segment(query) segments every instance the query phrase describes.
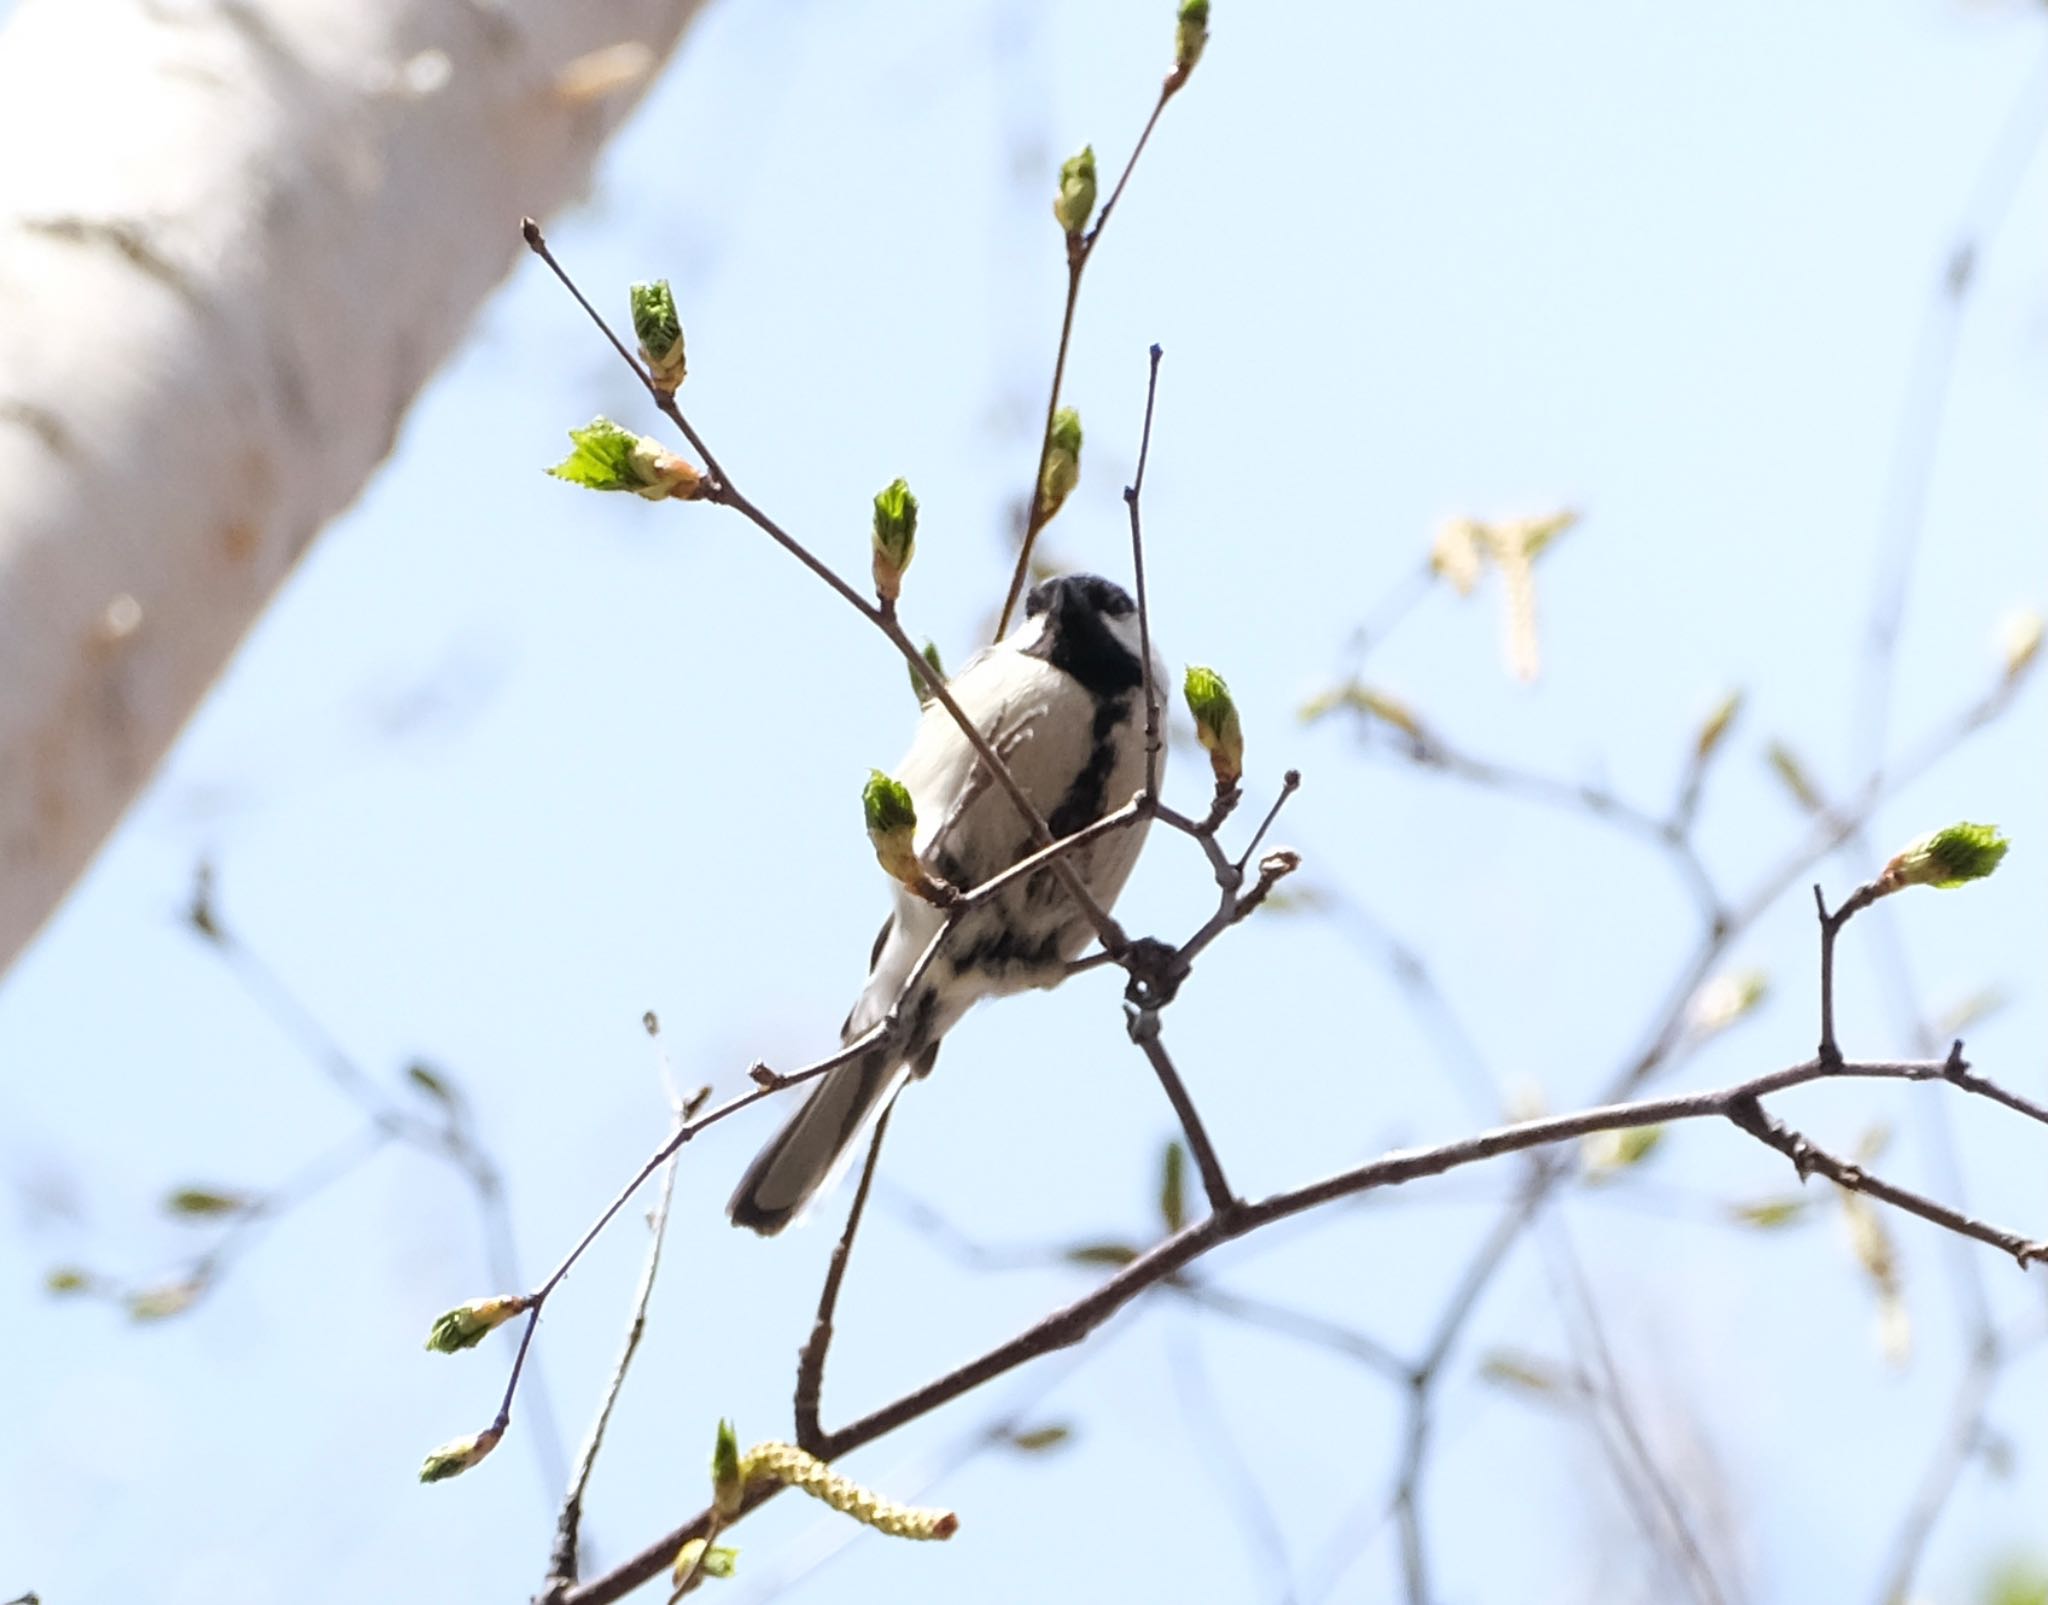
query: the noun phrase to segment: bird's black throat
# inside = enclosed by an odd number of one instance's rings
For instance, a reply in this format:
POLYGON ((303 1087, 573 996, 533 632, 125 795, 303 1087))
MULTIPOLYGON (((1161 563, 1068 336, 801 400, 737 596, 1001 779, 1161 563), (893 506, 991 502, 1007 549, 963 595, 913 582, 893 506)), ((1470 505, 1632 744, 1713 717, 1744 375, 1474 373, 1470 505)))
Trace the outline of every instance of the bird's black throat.
POLYGON ((1047 580, 1033 590, 1026 603, 1027 618, 1046 613, 1048 621, 1038 640, 1024 650, 1066 673, 1097 699, 1112 699, 1140 687, 1143 671, 1135 655, 1108 629, 1108 618, 1129 616, 1135 609, 1127 593, 1111 582, 1094 575, 1069 575, 1047 580))

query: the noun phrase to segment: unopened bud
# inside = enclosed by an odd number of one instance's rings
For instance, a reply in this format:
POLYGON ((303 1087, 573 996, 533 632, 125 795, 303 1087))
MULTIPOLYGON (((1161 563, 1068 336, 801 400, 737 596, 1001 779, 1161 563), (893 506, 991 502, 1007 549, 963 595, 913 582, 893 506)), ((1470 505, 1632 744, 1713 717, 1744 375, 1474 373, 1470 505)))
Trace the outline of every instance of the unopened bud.
POLYGON ((425 1346, 430 1352, 455 1353, 475 1347, 489 1333, 526 1310, 530 1302, 525 1295, 500 1295, 470 1301, 446 1312, 433 1322, 425 1346))
POLYGON ((673 1566, 672 1583, 679 1590, 697 1574, 715 1578, 731 1578, 736 1572, 737 1549, 714 1545, 704 1538, 692 1538, 680 1547, 673 1566))
POLYGON ((1693 1031, 1702 1036, 1713 1035, 1725 1030, 1756 1009, 1769 993, 1768 976, 1760 969, 1749 968, 1721 973, 1708 982, 1694 995, 1688 1008, 1693 1031))
POLYGON ((717 1431, 711 1465, 713 1486, 713 1508, 720 1520, 730 1520, 738 1515, 744 1498, 746 1478, 743 1471, 735 1432, 729 1420, 721 1419, 717 1431))
POLYGON ((917 887, 923 882, 923 871, 917 857, 914 841, 917 823, 914 804, 906 787, 881 771, 873 769, 863 792, 863 804, 867 831, 881 865, 890 876, 908 886, 917 887))
POLYGON ((502 1428, 494 1426, 480 1433, 457 1439, 441 1446, 427 1456, 418 1475, 422 1483, 431 1483, 457 1476, 479 1463, 495 1449, 502 1435, 502 1428))
POLYGON ((1889 862, 1878 879, 1885 891, 1916 885, 1950 888, 1992 875, 2006 854, 2010 845, 1995 826, 1960 822, 1917 839, 1889 862))
MULTIPOLYGON (((932 676, 940 685, 947 679, 936 643, 927 642, 922 653, 922 657, 932 676)), ((934 693, 925 675, 913 668, 909 672, 912 686, 920 705, 924 706, 933 700, 934 693)))
POLYGON ((1387 724, 1420 745, 1428 739, 1417 713, 1402 700, 1353 680, 1318 693, 1302 704, 1297 716, 1305 723, 1315 723, 1340 710, 1355 712, 1387 724))
POLYGON ((1209 755, 1218 789, 1233 787, 1242 775, 1244 745, 1239 716, 1225 681, 1210 668, 1189 665, 1184 679, 1184 697, 1195 723, 1198 739, 1209 755))
POLYGON ((1729 691, 1716 703, 1700 724, 1695 739, 1695 759, 1703 762, 1716 750, 1740 713, 1744 698, 1743 692, 1739 689, 1729 691))
POLYGON ((671 394, 686 378, 685 344, 669 283, 665 279, 630 285, 629 295, 632 321, 643 361, 656 388, 671 394))
POLYGON ((1056 413, 1048 438, 1048 446, 1039 495, 1041 522, 1048 521, 1055 515, 1078 483, 1082 442, 1082 427, 1077 410, 1064 407, 1056 413))
POLYGON ((703 476, 694 466, 648 437, 638 435, 601 416, 585 427, 568 431, 575 448, 567 459, 547 469, 548 474, 585 488, 602 491, 629 491, 650 500, 698 498, 703 492, 703 476))
POLYGON ((1183 79, 1190 73, 1199 60, 1208 41, 1209 0, 1183 0, 1178 12, 1175 36, 1175 59, 1176 75, 1183 79))
POLYGON ((873 551, 872 571, 878 595, 885 601, 893 602, 900 593, 902 578, 914 555, 919 503, 903 478, 897 478, 874 498, 872 547, 873 551))
POLYGON ((1826 803, 1798 755, 1782 741, 1774 741, 1766 748, 1765 761, 1797 803, 1807 811, 1818 814, 1826 811, 1826 803))
POLYGON ((1062 165, 1053 214, 1068 236, 1079 236, 1086 228, 1094 209, 1097 195, 1096 163, 1091 144, 1062 165))
POLYGON ((1584 1138, 1582 1145, 1588 1180, 1601 1181, 1610 1179, 1620 1172, 1641 1164, 1658 1148, 1665 1134, 1660 1124, 1601 1131, 1584 1138))
POLYGON ((258 1200, 248 1195, 214 1188, 191 1186, 174 1190, 164 1200, 163 1206, 167 1213, 188 1219, 203 1220, 251 1212, 257 1207, 258 1200))

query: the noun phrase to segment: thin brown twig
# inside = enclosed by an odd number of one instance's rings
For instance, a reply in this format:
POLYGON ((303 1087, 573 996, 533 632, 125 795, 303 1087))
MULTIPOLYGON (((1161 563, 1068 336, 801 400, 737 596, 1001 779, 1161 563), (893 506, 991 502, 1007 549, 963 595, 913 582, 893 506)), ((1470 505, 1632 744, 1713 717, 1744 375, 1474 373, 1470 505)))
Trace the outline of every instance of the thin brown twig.
POLYGON ((820 1421, 821 1396, 826 1359, 833 1335, 836 1306, 854 1241, 863 1218, 893 1108, 893 1102, 885 1106, 877 1119, 844 1229, 830 1259, 821 1292, 813 1329, 799 1356, 793 1408, 797 1446, 821 1456, 825 1437, 820 1421))
POLYGON ((1152 1066, 1178 1118, 1196 1164, 1212 1214, 1229 1215, 1240 1205, 1228 1182, 1219 1157, 1189 1093, 1160 1038, 1160 1019, 1157 1007, 1127 1007, 1127 1027, 1131 1040, 1138 1046, 1152 1066))
POLYGON ((1824 1062, 1840 1059, 1841 1055, 1836 1036, 1834 1002, 1835 945, 1840 931, 1853 916, 1872 905, 1884 893, 1877 882, 1860 885, 1833 913, 1828 910, 1821 887, 1817 883, 1812 890, 1820 925, 1819 999, 1820 1003, 1820 1033, 1818 1056, 1824 1062))
POLYGON ((2048 1244, 1988 1224, 1940 1202, 1883 1180, 1862 1167, 1818 1147, 1808 1138, 1769 1115, 1755 1096, 1733 1100, 1723 1113, 1741 1129, 1787 1157, 1803 1180, 1816 1172, 1844 1189, 1875 1198, 1956 1234, 2002 1250, 2014 1258, 2022 1269, 2048 1258, 2048 1244))
POLYGON ((993 639, 1005 635, 1030 571, 1030 561, 1039 535, 1051 516, 1046 510, 1044 490, 1080 288, 1087 252, 1086 244, 1069 237, 1067 249, 1067 281, 1055 364, 1026 523, 1016 563, 999 616, 993 639))
POLYGON ((1148 385, 1140 445, 1133 482, 1123 490, 1130 524, 1135 589, 1140 631, 1142 688, 1145 710, 1145 797, 1156 798, 1159 792, 1159 761, 1162 749, 1160 690, 1155 683, 1140 506, 1149 452, 1162 348, 1156 341, 1149 349, 1148 385))

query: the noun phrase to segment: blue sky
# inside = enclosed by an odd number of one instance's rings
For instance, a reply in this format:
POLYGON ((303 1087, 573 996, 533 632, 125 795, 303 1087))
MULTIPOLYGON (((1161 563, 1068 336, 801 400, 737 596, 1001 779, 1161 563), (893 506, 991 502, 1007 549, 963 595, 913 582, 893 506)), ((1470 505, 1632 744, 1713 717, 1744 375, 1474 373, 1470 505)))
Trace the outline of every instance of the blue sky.
MULTIPOLYGON (((505 1171, 529 1276, 556 1257, 664 1129, 643 1010, 660 1011, 679 1078, 733 1092, 754 1058, 792 1066, 831 1045, 886 895, 858 829, 857 786, 907 741, 914 706, 889 648, 736 517, 577 494, 539 474, 594 411, 655 427, 632 382, 537 265, 523 262, 411 418, 393 461, 313 551, 75 897, 0 989, 0 1280, 13 1362, 0 1373, 0 1596, 222 1604, 364 1596, 524 1598, 540 1578, 553 1512, 525 1441, 447 1487, 412 1482, 422 1452, 489 1419, 509 1354, 422 1355, 427 1319, 488 1286, 471 1202, 445 1165, 393 1151, 278 1224, 189 1315, 151 1328, 39 1292, 53 1263, 148 1277, 206 1239, 156 1209, 176 1184, 265 1187, 352 1135, 361 1119, 178 919, 198 859, 215 864, 223 916, 376 1076, 424 1057, 460 1080, 505 1171)), ((1145 507, 1157 632, 1169 660, 1215 663, 1244 709, 1255 801, 1292 765, 1307 777, 1278 834, 1424 956, 1502 1089, 1570 1107, 1612 1077, 1697 942, 1683 888, 1656 854, 1579 817, 1457 786, 1293 717, 1449 514, 1586 513, 1538 573, 1545 676, 1520 687, 1501 670, 1499 594, 1428 598, 1365 670, 1466 750, 1664 804, 1699 716, 1727 686, 1750 691, 1702 815, 1701 852, 1738 897, 1804 830, 1760 753, 1781 738, 1838 790, 1863 772, 1853 709, 1915 339, 1978 176, 2048 50, 2038 7, 1737 4, 1701 18, 1630 6, 1218 7, 1212 51, 1166 119, 1089 274, 1067 393, 1089 424, 1083 485, 1052 531, 1066 561, 1119 574, 1149 342, 1167 349, 1145 507)), ((863 568, 867 498, 903 473, 924 505, 906 612, 958 662, 1001 593, 1006 509, 1028 484, 1063 281, 1048 205, 1058 160, 1085 141, 1119 165, 1166 59, 1170 6, 715 5, 551 242, 609 308, 631 278, 671 277, 690 339, 689 412, 749 494, 845 569, 863 568)), ((937 1485, 963 1535, 915 1552, 864 1537, 789 1597, 883 1599, 1395 1597, 1396 1547, 1382 1518, 1401 1400, 1356 1364, 1164 1305, 861 1456, 861 1474, 907 1489, 1007 1400, 1077 1431, 1055 1455, 984 1454, 937 1485), (1214 1422, 1185 1408, 1190 1351, 1284 1541, 1284 1566, 1250 1532, 1214 1422)), ((1731 1131, 1677 1131, 1644 1174, 1563 1211, 1652 1432, 1692 1490, 1720 1489, 1747 1599, 1866 1598, 1943 1421, 1962 1352, 1955 1258, 1932 1233, 1899 1228, 1915 1351, 1903 1368, 1878 1354, 1870 1294, 1831 1215, 1769 1237, 1713 1224, 1701 1202, 1785 1194, 1784 1166, 1731 1131)), ((848 1283, 825 1415, 842 1420, 1003 1337, 1085 1286, 1084 1272, 963 1268, 905 1216, 910 1197, 993 1245, 1146 1235, 1167 1114, 1100 974, 972 1016, 894 1122, 888 1180, 848 1283)), ((1464 1086, 1381 963, 1304 915, 1255 919, 1206 957, 1165 1032, 1243 1190, 1262 1191, 1475 1124, 1464 1086)), ((1901 652, 1891 747, 1899 751, 1994 683, 1998 616, 2048 597, 2042 260, 2048 169, 2036 153, 1974 280, 1938 445, 1901 652)), ((617 1558, 699 1506, 712 1423, 778 1436, 833 1225, 762 1244, 725 1227, 718 1206, 774 1115, 760 1111, 691 1150, 650 1335, 591 1505, 595 1558, 617 1558)), ((1487 1300, 1446 1386, 1428 1520, 1444 1600, 1627 1598, 1628 1521, 1582 1428, 1477 1377, 1490 1349, 1560 1350, 1545 1256, 1532 1239, 1487 1300)), ((1990 984, 2012 1000, 1971 1035, 1980 1067, 2040 1096, 2048 823, 2039 692, 1879 812, 1876 853, 1959 816, 2001 821, 2019 845, 1987 886, 1901 902, 1894 924, 1929 1010, 1990 984)), ((1505 1167, 1421 1186, 1227 1256, 1222 1279, 1414 1347, 1516 1175, 1505 1167)), ((1967 1600, 1988 1561, 2039 1531, 2048 1386, 2037 1362, 2000 1386, 2011 1474, 1968 1473, 1922 1574, 1928 1599, 1967 1600)), ((1669 1083, 1710 1086, 1805 1056, 1812 1043, 1812 910, 1796 889, 1730 955, 1771 975, 1772 998, 1669 1083)), ((551 1303, 539 1353, 565 1432, 578 1433, 618 1339, 642 1238, 625 1218, 551 1303)), ((1933 1187, 1926 1092, 1849 1087, 1784 1099, 1784 1114, 1839 1147, 1889 1123, 1888 1174, 1933 1187)), ((2048 1215, 2037 1131, 1956 1107, 1970 1206, 2038 1236, 2048 1215)), ((1191 930, 1208 895, 1191 848, 1160 838, 1118 911, 1140 930, 1191 930)), ((1873 930, 1845 936, 1840 1009, 1852 1053, 1904 1048, 1873 930)), ((741 1598, 837 1530, 786 1500, 744 1528, 741 1598)), ((2001 1319, 2039 1310, 2039 1292, 1988 1253, 1982 1268, 2001 1319)), ((1836 896, 1877 866, 1845 853, 1820 876, 1836 896)), ((1206 788, 1184 760, 1169 785, 1190 806, 1206 788)))

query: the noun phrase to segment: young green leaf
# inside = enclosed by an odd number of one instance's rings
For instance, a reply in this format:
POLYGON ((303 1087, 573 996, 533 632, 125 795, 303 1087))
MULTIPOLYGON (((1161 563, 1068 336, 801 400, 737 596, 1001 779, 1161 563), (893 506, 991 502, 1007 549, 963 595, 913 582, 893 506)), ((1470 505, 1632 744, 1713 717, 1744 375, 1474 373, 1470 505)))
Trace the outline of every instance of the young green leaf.
POLYGON ((652 439, 627 430, 601 416, 584 427, 568 431, 574 447, 569 457, 546 470, 550 475, 588 489, 610 492, 631 492, 649 500, 694 499, 702 494, 703 478, 693 466, 652 439))

